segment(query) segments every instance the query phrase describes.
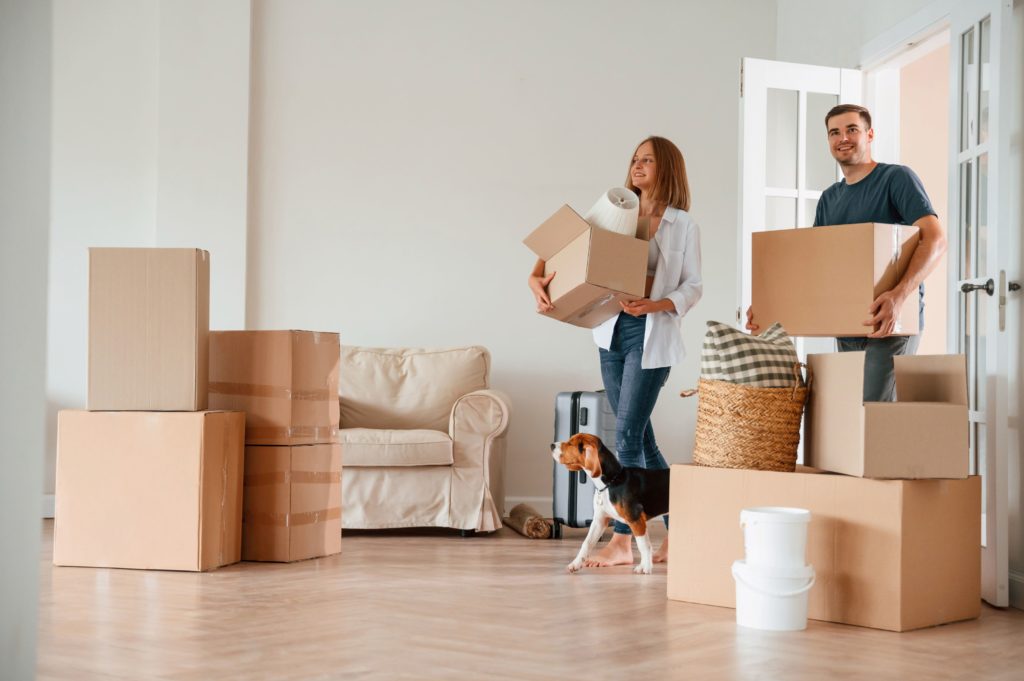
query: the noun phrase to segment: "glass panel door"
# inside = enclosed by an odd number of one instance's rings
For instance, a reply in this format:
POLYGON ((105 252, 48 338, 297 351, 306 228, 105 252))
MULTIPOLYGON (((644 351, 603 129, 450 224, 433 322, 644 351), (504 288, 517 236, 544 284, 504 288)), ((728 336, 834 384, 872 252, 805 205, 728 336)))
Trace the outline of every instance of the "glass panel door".
POLYGON ((970 471, 982 477, 981 528, 983 598, 995 606, 1008 605, 1007 431, 1007 339, 999 319, 1006 300, 1004 255, 998 251, 998 241, 1006 240, 1008 219, 1001 215, 996 178, 1004 145, 1000 140, 999 94, 1009 95, 1008 79, 1000 75, 999 47, 1009 29, 1009 9, 997 0, 966 0, 955 5, 951 19, 951 38, 955 59, 951 72, 955 82, 951 111, 955 118, 950 146, 957 170, 951 180, 950 245, 952 295, 950 317, 952 338, 958 351, 966 357, 968 385, 970 471))

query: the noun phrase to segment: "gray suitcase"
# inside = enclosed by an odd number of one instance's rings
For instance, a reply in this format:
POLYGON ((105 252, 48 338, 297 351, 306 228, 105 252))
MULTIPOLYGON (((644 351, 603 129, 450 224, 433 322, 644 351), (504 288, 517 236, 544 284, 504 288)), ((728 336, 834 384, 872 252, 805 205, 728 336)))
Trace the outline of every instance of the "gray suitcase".
MULTIPOLYGON (((559 392, 556 398, 554 440, 561 442, 578 433, 593 434, 600 438, 608 448, 614 451, 615 443, 616 418, 604 391, 595 392, 559 392)), ((561 525, 579 528, 590 526, 593 518, 593 497, 596 489, 585 473, 570 471, 556 461, 554 465, 553 484, 553 538, 561 538, 561 525)))

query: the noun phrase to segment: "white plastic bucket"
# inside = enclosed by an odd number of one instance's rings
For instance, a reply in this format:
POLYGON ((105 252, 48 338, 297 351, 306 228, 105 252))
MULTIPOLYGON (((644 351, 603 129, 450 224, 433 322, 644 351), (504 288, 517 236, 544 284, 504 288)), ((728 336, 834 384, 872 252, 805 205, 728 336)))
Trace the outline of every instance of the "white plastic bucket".
POLYGON ((736 583, 736 616, 738 625, 750 628, 774 631, 798 631, 806 628, 807 618, 808 593, 815 582, 815 573, 811 565, 798 568, 756 568, 740 560, 733 562, 732 573, 736 583))
POLYGON ((800 508, 778 507, 757 507, 742 510, 740 514, 740 524, 744 531, 745 558, 747 565, 755 567, 776 568, 803 568, 806 564, 806 551, 807 529, 810 518, 810 511, 800 508))

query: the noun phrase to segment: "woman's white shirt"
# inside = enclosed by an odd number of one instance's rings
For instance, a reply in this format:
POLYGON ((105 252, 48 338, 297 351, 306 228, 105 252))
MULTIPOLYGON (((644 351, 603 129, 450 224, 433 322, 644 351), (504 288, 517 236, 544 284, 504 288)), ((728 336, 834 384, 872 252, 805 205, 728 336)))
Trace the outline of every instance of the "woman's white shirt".
MULTIPOLYGON (((680 327, 682 318, 700 300, 702 293, 701 260, 699 227, 686 211, 667 207, 654 238, 659 250, 658 262, 650 294, 650 300, 670 299, 676 308, 674 312, 647 313, 641 368, 646 369, 673 366, 686 356, 680 327)), ((618 315, 593 328, 594 341, 600 348, 609 349, 618 315)))

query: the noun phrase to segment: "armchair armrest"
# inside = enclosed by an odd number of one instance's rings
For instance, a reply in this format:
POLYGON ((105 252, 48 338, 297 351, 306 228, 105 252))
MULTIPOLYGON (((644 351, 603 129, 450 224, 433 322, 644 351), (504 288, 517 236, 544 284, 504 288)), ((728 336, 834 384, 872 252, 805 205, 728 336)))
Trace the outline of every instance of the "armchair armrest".
POLYGON ((504 489, 503 485, 505 440, 510 415, 509 400, 501 391, 488 389, 471 392, 457 399, 453 406, 449 422, 449 435, 452 439, 454 464, 451 506, 451 526, 488 532, 500 529, 504 501, 504 489))
POLYGON ((453 406, 449 422, 449 436, 454 440, 459 439, 459 435, 484 434, 491 438, 500 437, 507 430, 509 419, 509 398, 499 390, 485 389, 471 392, 458 398, 453 406))

